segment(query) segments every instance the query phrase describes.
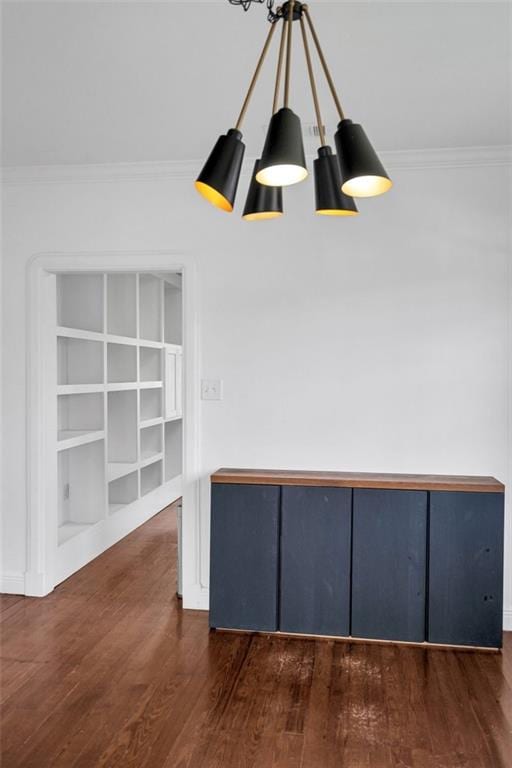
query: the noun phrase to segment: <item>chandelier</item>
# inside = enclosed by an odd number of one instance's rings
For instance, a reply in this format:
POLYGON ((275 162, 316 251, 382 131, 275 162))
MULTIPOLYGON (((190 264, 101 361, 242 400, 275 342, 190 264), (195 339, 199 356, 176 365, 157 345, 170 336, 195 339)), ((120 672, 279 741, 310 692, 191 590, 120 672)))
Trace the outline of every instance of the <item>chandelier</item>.
POLYGON ((316 119, 320 146, 314 164, 316 214, 335 216, 353 216, 359 213, 353 198, 378 196, 391 188, 392 183, 361 125, 346 118, 307 5, 296 0, 290 0, 274 10, 274 0, 228 0, 232 5, 240 5, 247 11, 252 2, 261 3, 266 2, 269 21, 271 25, 235 126, 219 137, 195 184, 197 191, 214 206, 232 213, 245 150, 241 129, 256 83, 277 27, 281 22, 281 31, 274 91, 272 114, 261 157, 255 162, 243 215, 244 220, 259 220, 280 217, 283 213, 283 188, 302 181, 308 177, 300 119, 290 107, 290 81, 292 54, 292 33, 294 22, 299 22, 316 119), (336 155, 326 141, 310 48, 310 39, 313 43, 339 116, 339 122, 335 136, 336 155))

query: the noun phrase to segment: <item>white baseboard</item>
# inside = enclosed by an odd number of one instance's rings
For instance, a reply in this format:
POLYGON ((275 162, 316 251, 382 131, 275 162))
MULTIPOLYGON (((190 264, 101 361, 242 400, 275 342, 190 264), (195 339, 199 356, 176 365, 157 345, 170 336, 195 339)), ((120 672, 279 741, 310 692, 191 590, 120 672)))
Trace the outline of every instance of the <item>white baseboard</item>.
POLYGON ((0 593, 6 594, 21 595, 25 595, 25 576, 23 572, 18 572, 11 571, 7 572, 3 572, 0 576, 0 593))
POLYGON ((512 631, 512 608, 505 608, 503 612, 503 627, 504 631, 512 631))
POLYGON ((209 611, 209 589, 199 584, 195 584, 184 588, 183 597, 183 608, 189 610, 200 610, 209 611))
POLYGON ((52 592, 55 585, 49 578, 48 574, 39 573, 37 572, 27 571, 25 575, 25 595, 33 597, 44 597, 52 592))

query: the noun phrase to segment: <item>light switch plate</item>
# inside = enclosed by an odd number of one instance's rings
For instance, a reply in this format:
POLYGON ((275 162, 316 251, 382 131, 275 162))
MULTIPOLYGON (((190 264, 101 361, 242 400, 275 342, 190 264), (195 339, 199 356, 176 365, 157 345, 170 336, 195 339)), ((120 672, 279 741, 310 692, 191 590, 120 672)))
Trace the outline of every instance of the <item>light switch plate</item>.
POLYGON ((222 396, 223 384, 222 380, 205 380, 203 379, 201 383, 201 396, 202 400, 222 400, 222 396))

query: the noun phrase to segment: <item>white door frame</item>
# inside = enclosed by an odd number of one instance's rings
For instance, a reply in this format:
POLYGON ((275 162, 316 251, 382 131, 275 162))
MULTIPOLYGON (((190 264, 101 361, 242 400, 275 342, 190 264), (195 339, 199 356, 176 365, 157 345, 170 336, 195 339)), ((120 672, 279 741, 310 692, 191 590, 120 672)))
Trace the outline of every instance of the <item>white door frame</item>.
POLYGON ((172 251, 109 251, 111 252, 46 253, 34 255, 27 266, 27 527, 27 554, 25 580, 25 594, 32 596, 45 596, 54 589, 57 539, 55 472, 55 387, 55 372, 48 369, 48 361, 55 358, 47 353, 55 337, 55 299, 53 275, 59 272, 91 271, 98 272, 134 271, 151 272, 181 271, 183 276, 183 321, 184 369, 183 411, 184 415, 183 514, 182 518, 183 552, 182 571, 184 608, 208 608, 208 591, 200 583, 200 431, 199 342, 195 259, 190 255, 172 251))

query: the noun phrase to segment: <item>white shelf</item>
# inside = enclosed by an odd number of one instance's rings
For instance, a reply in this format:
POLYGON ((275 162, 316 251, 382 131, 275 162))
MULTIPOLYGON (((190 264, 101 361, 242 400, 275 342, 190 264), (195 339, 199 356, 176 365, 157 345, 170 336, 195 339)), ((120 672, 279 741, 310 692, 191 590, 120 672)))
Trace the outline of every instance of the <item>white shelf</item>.
POLYGON ((96 393, 101 393, 105 390, 104 384, 64 384, 57 386, 57 395, 89 394, 96 393))
POLYGON ((161 416, 155 418, 143 420, 140 421, 140 425, 141 429, 143 429, 149 427, 158 425, 163 423, 163 419, 161 416))
POLYGON ((135 382, 120 382, 116 383, 111 383, 106 385, 107 392, 117 392, 134 390, 134 391, 138 389, 138 384, 135 382))
POLYGON ((58 544, 60 545, 72 538, 89 529, 95 523, 77 523, 67 522, 58 527, 58 544))
POLYGON ((86 435, 98 435, 102 436, 105 434, 102 432, 92 432, 85 430, 59 430, 57 438, 58 442, 62 442, 67 441, 71 439, 76 439, 86 435))
POLYGON ((106 341, 112 343, 129 345, 133 346, 137 346, 139 343, 137 339, 135 338, 110 334, 106 333, 105 336, 106 341))
POLYGON ((107 479, 109 483, 115 480, 125 476, 137 470, 140 464, 136 461, 134 462, 109 462, 107 468, 107 479))
POLYGON ((104 439, 106 433, 102 430, 97 431, 77 430, 59 430, 57 438, 58 442, 57 449, 59 451, 78 446, 83 445, 104 439))
POLYGON ((159 341, 153 341, 149 339, 144 338, 140 337, 138 342, 140 346, 153 348, 156 349, 162 349, 164 345, 163 342, 159 341))
POLYGON ((145 455, 141 457, 140 466, 142 468, 148 466, 157 461, 161 460, 163 457, 163 452, 151 453, 148 451, 145 455))
POLYGON ((57 337, 70 338, 103 342, 105 335, 101 332, 97 332, 65 327, 66 326, 57 326, 57 337))

